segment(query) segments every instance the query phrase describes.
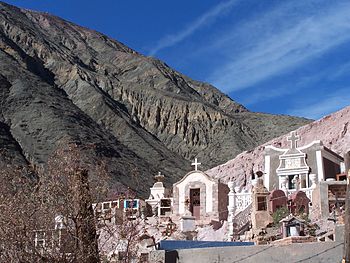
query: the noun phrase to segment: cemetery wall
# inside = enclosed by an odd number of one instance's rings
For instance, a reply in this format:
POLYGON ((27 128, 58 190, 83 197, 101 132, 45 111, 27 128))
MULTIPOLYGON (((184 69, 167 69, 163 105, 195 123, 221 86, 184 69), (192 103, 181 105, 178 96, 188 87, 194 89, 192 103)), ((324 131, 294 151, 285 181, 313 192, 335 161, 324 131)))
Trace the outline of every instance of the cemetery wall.
POLYGON ((241 247, 204 248, 202 249, 186 249, 173 251, 169 252, 165 255, 161 256, 164 251, 154 251, 159 255, 151 255, 154 263, 186 263, 190 262, 211 263, 229 263, 242 262, 246 263, 267 262, 271 263, 308 262, 328 263, 331 262, 341 262, 343 247, 343 243, 337 242, 319 242, 315 243, 308 243, 284 245, 265 245, 241 247))

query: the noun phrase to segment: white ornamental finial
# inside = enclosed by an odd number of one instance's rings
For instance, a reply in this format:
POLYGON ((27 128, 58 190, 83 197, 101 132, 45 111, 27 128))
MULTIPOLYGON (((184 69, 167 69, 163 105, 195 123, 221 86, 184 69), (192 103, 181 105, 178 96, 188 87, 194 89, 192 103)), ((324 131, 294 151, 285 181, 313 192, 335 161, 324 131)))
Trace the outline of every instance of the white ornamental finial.
POLYGON ((195 171, 198 171, 198 166, 202 164, 197 162, 197 158, 195 158, 195 163, 194 161, 191 165, 195 167, 195 171))

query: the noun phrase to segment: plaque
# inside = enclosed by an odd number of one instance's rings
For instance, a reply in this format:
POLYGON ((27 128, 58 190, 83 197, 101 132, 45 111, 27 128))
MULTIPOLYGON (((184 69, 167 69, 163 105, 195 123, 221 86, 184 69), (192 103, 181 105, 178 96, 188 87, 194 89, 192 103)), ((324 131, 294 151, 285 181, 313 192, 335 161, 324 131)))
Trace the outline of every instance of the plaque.
POLYGON ((300 168, 301 164, 300 158, 293 158, 289 159, 286 159, 285 162, 285 168, 289 169, 300 168))

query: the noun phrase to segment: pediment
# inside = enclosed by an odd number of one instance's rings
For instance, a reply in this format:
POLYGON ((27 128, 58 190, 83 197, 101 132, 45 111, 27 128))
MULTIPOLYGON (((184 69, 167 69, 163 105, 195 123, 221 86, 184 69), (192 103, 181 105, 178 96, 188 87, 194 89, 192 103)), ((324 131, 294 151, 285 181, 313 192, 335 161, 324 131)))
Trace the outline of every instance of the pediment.
POLYGON ((174 182, 174 186, 189 182, 193 182, 198 181, 206 183, 206 182, 217 183, 217 180, 214 179, 208 176, 208 175, 201 171, 197 170, 198 171, 192 171, 188 173, 179 181, 175 183, 174 182))

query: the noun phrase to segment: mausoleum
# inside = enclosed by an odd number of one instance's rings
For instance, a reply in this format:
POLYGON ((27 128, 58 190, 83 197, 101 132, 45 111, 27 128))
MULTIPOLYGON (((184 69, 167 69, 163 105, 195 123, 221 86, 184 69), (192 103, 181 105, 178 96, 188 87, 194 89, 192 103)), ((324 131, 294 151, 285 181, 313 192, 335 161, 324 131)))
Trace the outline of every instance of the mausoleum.
POLYGON ((199 162, 198 164, 197 158, 193 164, 195 166, 195 170, 188 173, 178 182, 173 185, 173 213, 174 219, 178 219, 187 212, 187 208, 196 220, 196 224, 203 224, 210 223, 211 220, 227 220, 228 191, 229 192, 228 186, 216 179, 210 177, 202 171, 198 170, 199 162))
POLYGON ((336 180, 337 176, 341 171, 341 163, 343 162, 343 158, 323 145, 321 141, 316 140, 307 145, 300 147, 297 146, 297 142, 300 140, 300 136, 293 132, 291 134, 287 139, 290 143, 290 148, 285 149, 277 148, 271 145, 265 147, 265 170, 264 183, 268 190, 279 189, 286 191, 296 189, 303 189, 310 188, 312 184, 312 174, 316 174, 315 180, 319 182, 330 180, 336 180))

